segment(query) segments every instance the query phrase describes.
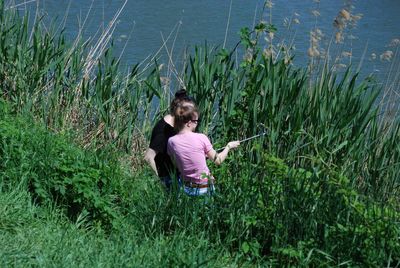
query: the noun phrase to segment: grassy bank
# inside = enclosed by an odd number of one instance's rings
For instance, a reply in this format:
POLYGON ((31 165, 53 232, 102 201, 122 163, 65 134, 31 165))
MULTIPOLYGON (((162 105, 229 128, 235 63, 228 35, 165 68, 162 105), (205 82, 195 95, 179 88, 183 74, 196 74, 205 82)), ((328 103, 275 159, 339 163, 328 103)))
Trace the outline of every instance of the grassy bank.
MULTIPOLYGON (((132 174, 117 162, 109 151, 106 158, 102 151, 83 151, 69 142, 68 138, 48 132, 43 126, 32 125, 30 118, 16 117, 7 113, 2 103, 1 129, 0 134, 3 141, 1 148, 1 223, 3 247, 1 253, 2 264, 6 266, 44 265, 133 266, 186 266, 297 265, 369 265, 394 264, 399 261, 399 220, 398 201, 392 198, 385 204, 374 201, 369 197, 359 193, 348 178, 331 168, 320 168, 316 165, 313 170, 290 168, 284 161, 265 152, 258 164, 230 159, 226 165, 215 172, 218 182, 218 195, 209 200, 165 195, 159 184, 146 169, 132 174), (112 174, 108 173, 101 181, 102 175, 107 170, 113 170, 112 174), (45 150, 44 141, 53 149, 45 150)), ((235 158, 241 155, 237 151, 235 158)))
POLYGON ((273 57, 264 50, 260 40, 276 30, 272 25, 260 23, 253 29, 242 29, 240 39, 241 47, 247 54, 241 62, 234 59, 235 51, 206 47, 198 48, 185 59, 183 73, 179 79, 195 97, 199 105, 202 119, 201 131, 210 135, 217 147, 229 140, 242 138, 266 131, 267 135, 249 143, 245 143, 220 167, 211 167, 216 178, 218 194, 211 199, 191 199, 177 193, 166 195, 142 159, 152 121, 167 107, 170 96, 170 89, 162 67, 156 61, 144 68, 138 65, 131 68, 127 74, 122 72, 111 48, 96 51, 103 44, 82 40, 79 35, 74 43, 65 39, 62 33, 46 31, 39 20, 30 28, 27 17, 6 9, 0 0, 0 85, 1 95, 0 200, 1 204, 0 239, 5 246, 0 251, 2 264, 21 266, 35 265, 48 266, 253 266, 260 265, 283 266, 395 266, 400 264, 399 188, 400 168, 400 124, 398 116, 381 117, 381 107, 375 102, 384 89, 377 87, 369 78, 361 79, 350 69, 339 75, 326 61, 318 70, 295 68, 286 57, 273 57))

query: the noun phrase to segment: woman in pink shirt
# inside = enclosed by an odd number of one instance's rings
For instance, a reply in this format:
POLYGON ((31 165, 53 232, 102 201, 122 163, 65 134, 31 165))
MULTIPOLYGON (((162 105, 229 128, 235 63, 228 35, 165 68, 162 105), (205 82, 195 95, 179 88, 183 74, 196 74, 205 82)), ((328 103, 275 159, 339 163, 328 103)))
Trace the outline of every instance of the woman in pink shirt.
POLYGON ((199 113, 196 107, 192 106, 178 107, 174 120, 174 125, 179 134, 168 139, 167 152, 180 172, 184 185, 184 191, 189 195, 201 195, 214 192, 213 180, 214 180, 206 163, 206 157, 210 159, 219 166, 226 158, 229 150, 239 146, 239 141, 235 141, 229 142, 222 152, 218 153, 214 150, 209 138, 203 134, 194 132, 199 121, 199 113))

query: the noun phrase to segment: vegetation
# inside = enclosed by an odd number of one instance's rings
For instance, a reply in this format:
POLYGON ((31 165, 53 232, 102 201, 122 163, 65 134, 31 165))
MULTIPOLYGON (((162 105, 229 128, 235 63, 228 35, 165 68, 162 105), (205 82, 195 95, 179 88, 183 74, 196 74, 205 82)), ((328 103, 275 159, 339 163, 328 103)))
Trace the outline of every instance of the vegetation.
POLYGON ((0 0, 0 85, 2 99, 0 103, 0 240, 4 246, 0 251, 1 266, 116 266, 291 266, 395 266, 400 264, 400 208, 399 203, 400 123, 397 114, 392 118, 382 117, 377 99, 381 91, 369 77, 360 81, 350 67, 342 74, 336 73, 326 61, 320 68, 294 69, 282 46, 284 57, 274 56, 272 44, 265 52, 258 41, 265 35, 272 36, 276 29, 272 24, 262 22, 253 29, 241 30, 241 43, 246 54, 240 64, 233 59, 234 51, 199 46, 186 60, 183 74, 179 79, 195 97, 199 105, 203 124, 200 130, 208 133, 217 144, 267 131, 267 135, 250 143, 245 143, 220 167, 212 167, 217 183, 217 193, 214 197, 193 199, 178 192, 167 195, 142 160, 142 154, 153 118, 168 107, 169 93, 162 68, 155 62, 145 68, 134 66, 127 76, 122 75, 118 61, 104 44, 81 40, 80 36, 71 44, 60 32, 43 30, 41 20, 36 18, 34 27, 29 27, 27 15, 21 16, 12 10, 5 10, 4 2, 0 0))

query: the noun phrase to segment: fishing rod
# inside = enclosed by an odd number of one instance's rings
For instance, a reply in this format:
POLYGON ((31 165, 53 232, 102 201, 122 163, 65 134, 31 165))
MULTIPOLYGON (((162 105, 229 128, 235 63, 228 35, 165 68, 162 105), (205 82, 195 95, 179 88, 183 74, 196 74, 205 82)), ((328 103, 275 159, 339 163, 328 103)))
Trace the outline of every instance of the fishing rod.
MULTIPOLYGON (((259 137, 263 136, 267 134, 267 132, 263 132, 263 133, 258 134, 251 137, 249 137, 239 141, 241 143, 254 139, 258 137, 259 137)), ((227 147, 223 147, 221 148, 215 151, 217 151, 217 152, 225 149, 227 147)))
POLYGON ((247 138, 244 139, 239 141, 240 143, 248 141, 258 137, 266 135, 266 132, 263 132, 263 133, 255 135, 251 137, 247 138))

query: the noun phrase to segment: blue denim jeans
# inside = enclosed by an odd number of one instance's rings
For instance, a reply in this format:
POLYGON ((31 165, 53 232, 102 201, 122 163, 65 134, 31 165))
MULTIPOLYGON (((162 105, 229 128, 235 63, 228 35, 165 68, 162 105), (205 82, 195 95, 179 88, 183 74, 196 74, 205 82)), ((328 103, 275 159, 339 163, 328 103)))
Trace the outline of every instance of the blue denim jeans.
POLYGON ((205 188, 195 188, 189 187, 185 185, 184 187, 184 191, 187 195, 192 196, 204 196, 208 195, 210 196, 214 194, 215 192, 215 188, 213 184, 210 184, 209 187, 205 188))

